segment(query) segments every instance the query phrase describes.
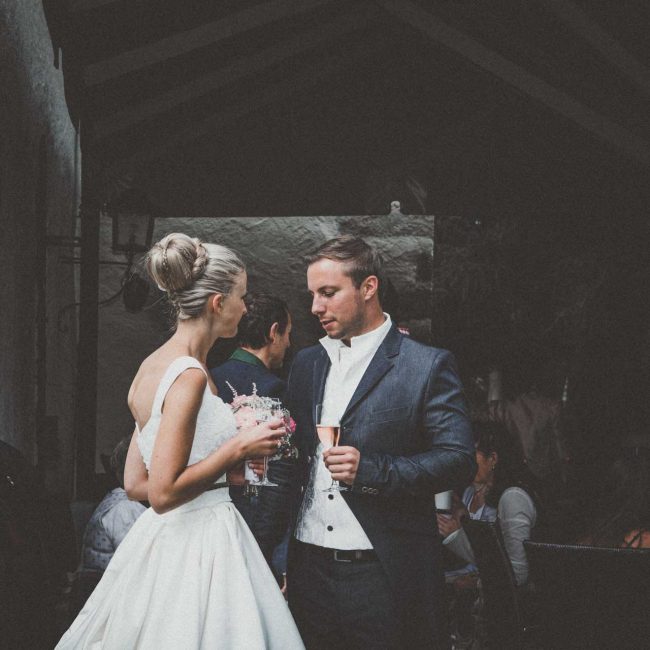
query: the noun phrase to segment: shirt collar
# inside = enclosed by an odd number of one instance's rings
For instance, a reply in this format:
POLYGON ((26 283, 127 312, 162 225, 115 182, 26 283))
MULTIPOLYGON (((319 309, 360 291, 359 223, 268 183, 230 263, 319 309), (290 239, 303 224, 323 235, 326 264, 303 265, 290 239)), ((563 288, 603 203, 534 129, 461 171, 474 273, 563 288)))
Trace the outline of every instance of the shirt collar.
MULTIPOLYGON (((378 348, 392 326, 392 322, 389 314, 384 313, 385 321, 378 327, 371 331, 350 339, 350 349, 356 354, 378 348)), ((325 349, 330 359, 337 358, 339 349, 347 347, 340 339, 335 339, 325 336, 318 341, 325 349)))
POLYGON ((237 348, 232 354, 229 358, 253 365, 257 365, 266 368, 265 364, 257 357, 253 354, 241 348, 237 348))

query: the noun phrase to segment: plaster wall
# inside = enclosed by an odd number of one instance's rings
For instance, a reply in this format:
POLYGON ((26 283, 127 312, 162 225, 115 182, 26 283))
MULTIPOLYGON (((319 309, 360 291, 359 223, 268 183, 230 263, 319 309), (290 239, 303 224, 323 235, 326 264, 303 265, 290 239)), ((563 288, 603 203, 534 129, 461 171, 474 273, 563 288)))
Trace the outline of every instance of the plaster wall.
MULTIPOLYGON (((389 276, 399 299, 399 306, 392 315, 418 339, 428 342, 430 338, 434 217, 428 216, 387 217, 360 216, 354 217, 166 218, 157 220, 154 233, 154 242, 169 232, 184 232, 210 242, 221 243, 238 251, 247 265, 249 289, 275 293, 287 301, 293 318, 292 351, 314 344, 324 333, 310 312, 311 299, 307 291, 303 256, 336 234, 355 233, 377 246, 384 257, 389 276)), ((120 299, 100 309, 99 356, 99 375, 96 470, 100 472, 99 453, 108 453, 120 438, 133 430, 133 422, 126 405, 126 398, 131 381, 141 361, 170 335, 170 327, 162 293, 152 286, 148 308, 139 313, 128 313, 120 299)), ((119 289, 124 267, 101 265, 100 270, 100 301, 108 298, 119 289)), ((124 260, 111 254, 111 221, 103 218, 101 236, 101 260, 124 260)), ((229 351, 227 341, 218 342, 210 359, 215 364, 229 351)))
POLYGON ((47 245, 46 236, 73 236, 78 202, 79 156, 76 131, 70 119, 65 101, 62 72, 54 66, 54 54, 41 2, 37 0, 0 0, 0 239, 2 246, 0 263, 0 439, 16 447, 42 469, 48 487, 67 491, 72 485, 73 427, 76 329, 76 309, 61 309, 75 300, 74 269, 60 259, 73 251, 47 245))

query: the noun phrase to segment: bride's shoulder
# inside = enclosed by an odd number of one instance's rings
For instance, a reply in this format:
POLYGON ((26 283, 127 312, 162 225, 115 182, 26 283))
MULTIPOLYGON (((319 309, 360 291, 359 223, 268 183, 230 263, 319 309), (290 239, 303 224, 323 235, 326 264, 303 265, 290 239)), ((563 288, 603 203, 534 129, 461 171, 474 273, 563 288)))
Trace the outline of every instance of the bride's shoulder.
POLYGON ((140 409, 138 408, 150 384, 149 380, 152 374, 150 356, 140 364, 140 365, 131 383, 128 393, 127 400, 128 406, 137 421, 137 414, 140 409))
POLYGON ((150 401, 152 392, 154 393, 171 362, 166 357, 166 355, 160 354, 160 350, 156 350, 142 361, 132 381, 127 398, 129 406, 133 412, 133 407, 144 397, 145 401, 150 401))

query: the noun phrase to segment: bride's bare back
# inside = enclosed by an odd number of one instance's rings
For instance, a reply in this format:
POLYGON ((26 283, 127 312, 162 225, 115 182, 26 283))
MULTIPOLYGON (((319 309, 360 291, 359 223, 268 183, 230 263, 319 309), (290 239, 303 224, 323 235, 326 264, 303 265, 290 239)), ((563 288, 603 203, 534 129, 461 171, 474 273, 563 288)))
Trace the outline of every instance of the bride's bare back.
MULTIPOLYGON (((143 429, 150 417, 153 403, 157 389, 163 376, 173 361, 182 356, 193 356, 188 349, 175 345, 170 341, 154 352, 143 361, 134 378, 128 393, 128 405, 139 430, 143 429)), ((208 379, 211 390, 216 394, 216 388, 212 381, 208 379)))

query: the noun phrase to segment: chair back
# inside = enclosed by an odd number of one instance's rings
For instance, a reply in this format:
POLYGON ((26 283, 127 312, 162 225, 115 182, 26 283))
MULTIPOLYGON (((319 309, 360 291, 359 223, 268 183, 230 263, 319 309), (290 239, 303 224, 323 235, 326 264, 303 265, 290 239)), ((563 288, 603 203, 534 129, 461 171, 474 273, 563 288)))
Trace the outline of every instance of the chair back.
POLYGON ((490 648, 522 648, 524 625, 512 567, 508 558, 498 522, 474 520, 466 518, 463 522, 463 527, 470 542, 479 572, 484 600, 484 608, 483 615, 490 648))
POLYGON ((649 606, 650 600, 650 549, 624 549, 540 543, 528 541, 523 543, 529 560, 530 576, 538 591, 546 638, 545 646, 552 649, 573 648, 606 649, 617 648, 646 648, 650 642, 649 606))

